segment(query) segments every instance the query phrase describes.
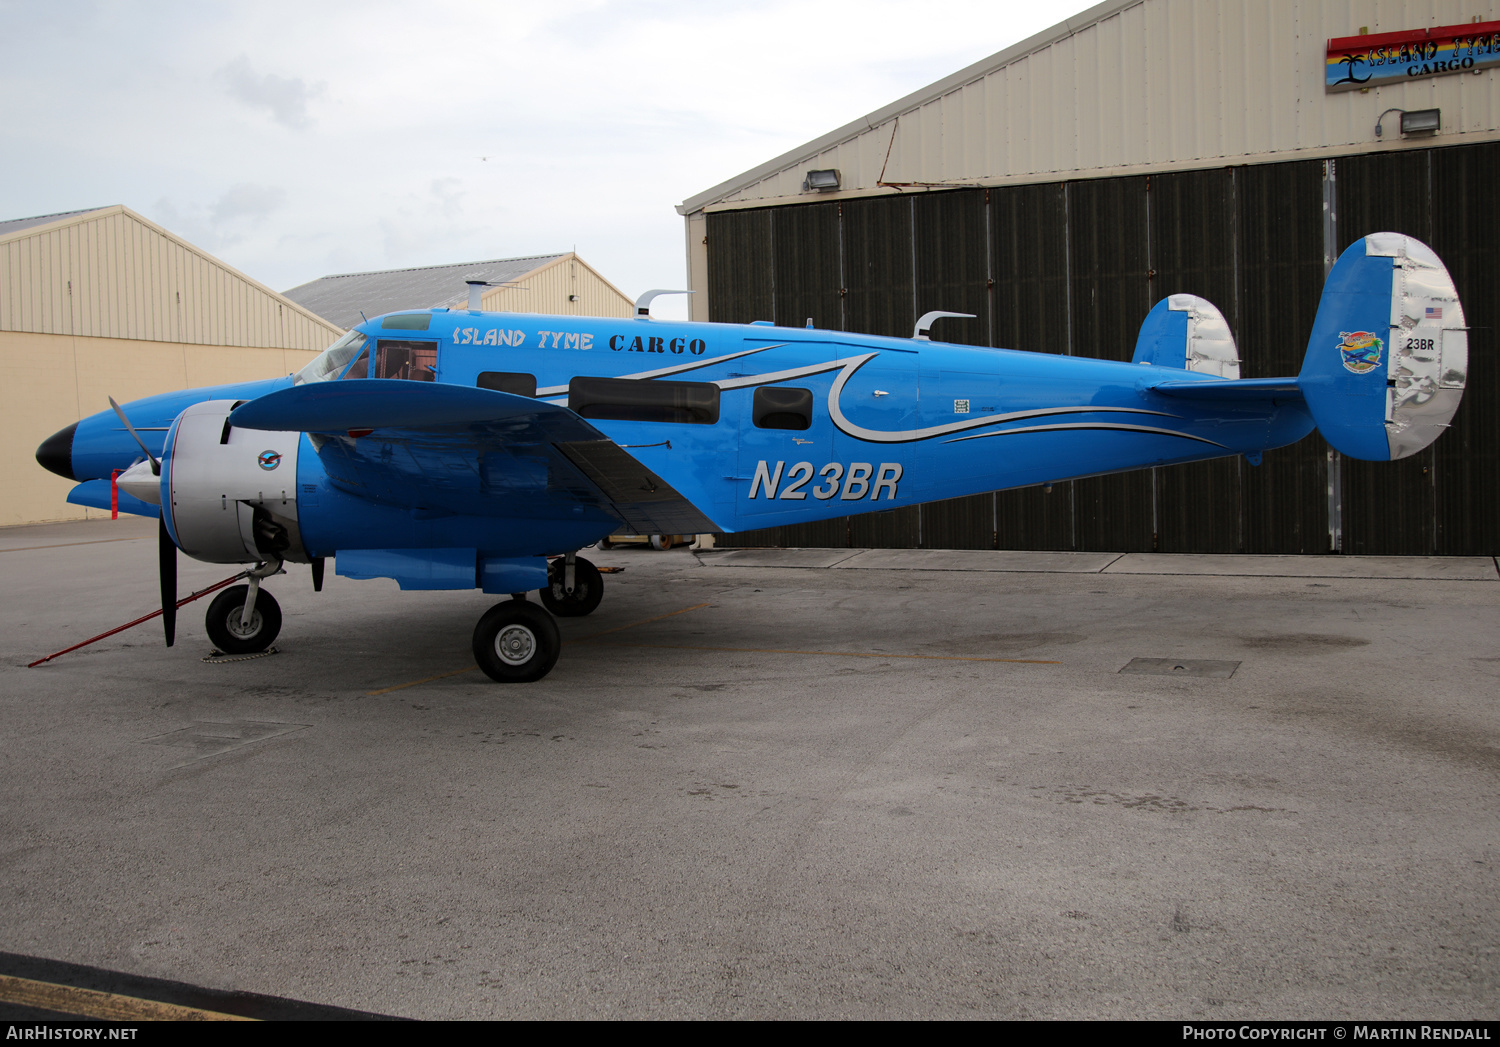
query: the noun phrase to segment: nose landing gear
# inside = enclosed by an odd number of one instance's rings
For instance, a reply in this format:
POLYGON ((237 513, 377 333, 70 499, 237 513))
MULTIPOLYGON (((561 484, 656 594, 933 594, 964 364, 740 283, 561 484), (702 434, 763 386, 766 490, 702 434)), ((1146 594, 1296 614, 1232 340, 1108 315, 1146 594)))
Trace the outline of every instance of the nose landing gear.
POLYGON ((267 649, 278 635, 282 624, 282 617, 278 602, 270 593, 261 591, 261 580, 281 572, 281 561, 273 559, 248 572, 249 584, 230 587, 220 593, 211 603, 205 617, 205 628, 211 642, 222 652, 235 655, 257 653, 267 649))

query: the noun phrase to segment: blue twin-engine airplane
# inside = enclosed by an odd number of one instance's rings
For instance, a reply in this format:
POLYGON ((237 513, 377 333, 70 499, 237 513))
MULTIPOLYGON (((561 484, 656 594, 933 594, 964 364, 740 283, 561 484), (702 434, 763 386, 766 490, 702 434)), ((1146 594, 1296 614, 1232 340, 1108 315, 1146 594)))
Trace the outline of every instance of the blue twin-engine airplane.
POLYGON ((1243 381, 1229 327, 1213 304, 1189 294, 1166 297, 1146 316, 1131 363, 934 343, 927 332, 941 313, 924 315, 911 340, 806 328, 652 321, 645 294, 633 320, 488 313, 441 309, 390 314, 359 325, 292 377, 151 396, 85 419, 49 438, 36 453, 42 466, 79 482, 69 501, 107 508, 116 469, 121 508, 161 518, 161 576, 168 645, 174 630, 177 548, 200 561, 249 564, 248 584, 223 591, 206 614, 209 637, 226 653, 263 651, 280 630, 280 609, 260 584, 290 561, 311 564, 317 588, 328 556, 345 577, 394 577, 404 589, 470 589, 514 596, 483 615, 473 634, 478 665, 498 682, 537 680, 552 670, 561 646, 554 619, 524 596, 533 589, 553 615, 588 615, 601 601, 602 577, 577 551, 621 529, 638 533, 726 532, 804 522, 1007 488, 1238 454, 1252 459, 1319 429, 1333 447, 1354 458, 1391 461, 1417 452, 1442 433, 1460 402, 1467 364, 1467 332, 1454 283, 1435 253, 1407 235, 1383 233, 1365 237, 1342 254, 1327 281, 1299 376, 1243 381))

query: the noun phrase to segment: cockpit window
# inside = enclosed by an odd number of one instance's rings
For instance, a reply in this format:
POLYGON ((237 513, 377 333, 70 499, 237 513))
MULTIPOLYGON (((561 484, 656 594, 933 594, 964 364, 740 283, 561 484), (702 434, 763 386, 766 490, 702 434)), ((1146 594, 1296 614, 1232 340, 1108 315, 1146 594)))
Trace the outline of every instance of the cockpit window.
POLYGON ((297 373, 294 378, 294 385, 336 379, 347 364, 365 346, 366 336, 357 330, 351 330, 297 373))

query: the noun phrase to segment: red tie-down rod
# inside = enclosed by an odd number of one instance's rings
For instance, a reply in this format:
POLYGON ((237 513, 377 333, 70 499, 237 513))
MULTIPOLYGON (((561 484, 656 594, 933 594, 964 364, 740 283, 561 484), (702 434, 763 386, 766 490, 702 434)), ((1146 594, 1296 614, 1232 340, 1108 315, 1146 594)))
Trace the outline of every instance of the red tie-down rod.
MULTIPOLYGON (((163 609, 159 609, 118 627, 28 664, 28 668, 35 667, 65 654, 72 652, 113 635, 149 621, 163 614, 163 609)), ((246 576, 246 572, 241 572, 201 590, 195 592, 177 602, 175 607, 179 608, 204 596, 219 590, 246 576)))

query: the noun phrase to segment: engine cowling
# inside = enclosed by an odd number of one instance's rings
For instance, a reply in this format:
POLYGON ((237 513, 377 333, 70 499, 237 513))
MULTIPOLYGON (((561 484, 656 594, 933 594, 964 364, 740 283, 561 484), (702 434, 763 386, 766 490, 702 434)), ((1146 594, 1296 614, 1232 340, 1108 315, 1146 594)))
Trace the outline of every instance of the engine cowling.
POLYGON ((174 541, 185 553, 198 560, 217 563, 249 563, 275 559, 309 562, 298 525, 297 470, 301 433, 240 429, 229 425, 228 414, 243 401, 213 399, 190 406, 179 415, 170 428, 163 452, 161 479, 163 518, 174 541))

